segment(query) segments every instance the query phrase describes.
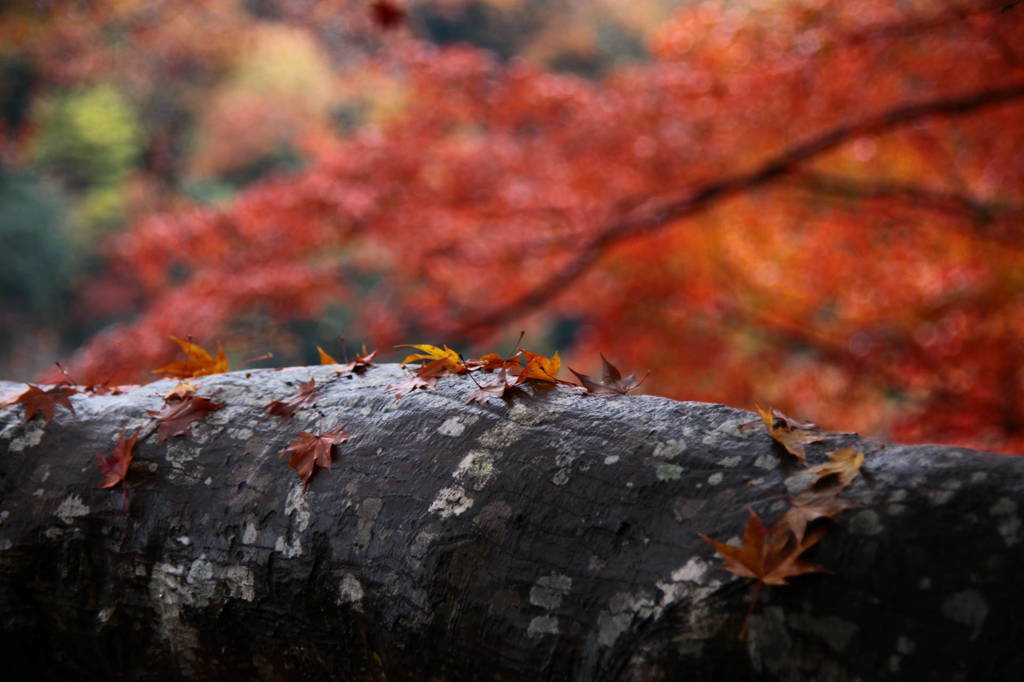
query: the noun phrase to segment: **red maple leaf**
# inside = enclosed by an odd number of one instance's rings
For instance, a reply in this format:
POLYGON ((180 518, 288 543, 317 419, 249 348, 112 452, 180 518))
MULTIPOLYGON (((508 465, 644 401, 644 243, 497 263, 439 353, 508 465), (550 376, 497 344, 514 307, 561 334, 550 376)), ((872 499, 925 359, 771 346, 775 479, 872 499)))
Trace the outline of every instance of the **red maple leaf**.
POLYGON ((177 403, 167 405, 162 412, 158 413, 154 411, 146 410, 149 414, 160 419, 159 436, 161 441, 176 436, 182 436, 187 434, 192 423, 202 418, 207 414, 223 407, 225 403, 214 403, 204 397, 192 396, 177 403))
POLYGON ((740 576, 756 580, 755 589, 739 637, 744 636, 748 622, 764 585, 786 585, 787 578, 812 572, 828 572, 827 570, 800 560, 799 556, 820 540, 824 533, 823 529, 798 541, 787 526, 780 524, 767 528, 754 510, 749 508, 749 518, 744 531, 743 544, 738 547, 699 534, 701 538, 708 542, 725 561, 724 569, 740 576))
POLYGON ((125 481, 134 453, 134 449, 139 435, 137 430, 130 438, 126 439, 124 429, 122 429, 117 443, 111 455, 107 456, 100 454, 96 455, 98 467, 105 478, 98 488, 109 489, 121 483, 125 512, 128 513, 128 501, 125 481))
POLYGON ((293 396, 283 401, 274 401, 266 405, 265 408, 270 414, 285 418, 291 417, 299 408, 308 404, 312 404, 317 398, 321 397, 319 393, 315 391, 315 381, 311 377, 308 382, 300 383, 300 388, 293 396))
POLYGON ((290 454, 289 466, 296 469, 305 490, 317 466, 330 470, 332 466, 332 448, 350 439, 350 434, 345 431, 345 424, 332 430, 319 435, 303 431, 298 436, 279 456, 290 454))
POLYGON ((41 414, 46 425, 54 418, 55 409, 58 404, 64 406, 74 414, 74 409, 69 399, 70 396, 80 392, 66 385, 60 385, 44 390, 35 385, 29 384, 29 388, 12 400, 6 403, 4 407, 20 403, 24 405, 24 412, 23 421, 28 422, 37 413, 41 414))

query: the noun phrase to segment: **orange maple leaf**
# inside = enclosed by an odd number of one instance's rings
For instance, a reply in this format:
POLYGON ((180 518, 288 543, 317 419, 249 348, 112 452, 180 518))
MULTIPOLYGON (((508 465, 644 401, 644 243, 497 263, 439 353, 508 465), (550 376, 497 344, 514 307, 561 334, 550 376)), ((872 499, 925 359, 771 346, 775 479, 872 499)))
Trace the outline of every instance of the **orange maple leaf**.
POLYGON ((334 429, 319 435, 303 431, 298 436, 279 456, 290 454, 289 466, 296 469, 299 477, 303 483, 303 491, 307 488, 316 466, 330 470, 332 466, 332 448, 346 441, 352 436, 345 430, 345 424, 334 429))
POLYGON ((273 415, 286 418, 290 417, 301 407, 312 403, 321 396, 315 389, 315 380, 310 378, 308 382, 299 384, 299 390, 292 396, 284 401, 274 401, 266 405, 264 409, 273 415))
POLYGON ((517 385, 526 381, 530 381, 553 384, 558 383, 557 375, 561 365, 561 360, 557 351, 550 358, 524 350, 520 351, 527 361, 525 366, 520 371, 516 381, 517 385))
POLYGON ((64 406, 74 414, 74 408, 69 399, 70 396, 80 392, 66 385, 60 385, 44 390, 35 385, 29 384, 27 390, 5 404, 4 407, 20 404, 24 405, 23 421, 27 422, 38 413, 44 418, 44 424, 48 424, 54 417, 57 404, 64 406))
POLYGON ((206 398, 198 396, 192 396, 177 403, 169 404, 159 413, 150 410, 146 412, 160 420, 159 429, 159 437, 162 442, 170 437, 186 435, 189 431, 192 423, 202 418, 207 414, 223 407, 225 403, 214 403, 206 398))
POLYGON ((168 364, 154 370, 154 373, 166 374, 175 378, 184 379, 228 372, 228 360, 223 351, 222 346, 218 344, 217 353, 215 357, 198 345, 172 336, 171 340, 175 342, 190 359, 168 364))
POLYGON ((799 560, 800 555, 819 541, 824 533, 824 529, 798 542, 787 527, 779 525, 767 528, 752 507, 744 532, 743 543, 738 547, 699 534, 701 538, 713 546, 716 552, 723 557, 725 564, 723 568, 737 575, 756 580, 755 589, 739 637, 744 636, 748 622, 764 585, 786 585, 788 578, 812 572, 830 572, 825 569, 799 560))

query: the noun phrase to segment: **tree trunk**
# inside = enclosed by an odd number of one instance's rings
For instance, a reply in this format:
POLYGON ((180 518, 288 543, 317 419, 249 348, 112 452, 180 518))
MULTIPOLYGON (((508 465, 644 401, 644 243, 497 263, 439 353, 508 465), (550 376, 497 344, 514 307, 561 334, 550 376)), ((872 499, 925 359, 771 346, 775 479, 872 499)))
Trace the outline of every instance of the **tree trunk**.
MULTIPOLYGON (((754 583, 721 569, 722 561, 698 533, 723 540, 742 536, 749 506, 774 521, 791 495, 810 480, 761 427, 739 428, 757 417, 729 407, 645 396, 598 398, 564 386, 480 405, 463 402, 475 387, 467 377, 449 377, 399 400, 384 388, 409 372, 384 364, 352 377, 321 367, 236 372, 199 379, 200 394, 225 403, 182 435, 161 442, 145 409, 159 411, 172 381, 160 381, 119 395, 73 396, 74 415, 61 406, 47 426, 39 416, 23 424, 20 404, 0 410, 0 659, 14 678, 134 680, 218 679, 461 680, 1011 680, 1024 669, 1021 519, 1023 459, 948 447, 887 445, 836 432, 807 447, 811 464, 825 461, 825 453, 849 445, 869 451, 863 472, 842 495, 862 506, 842 512, 806 559, 834 573, 805 575, 763 590, 744 640, 738 636, 754 583), (335 449, 333 470, 318 468, 306 489, 280 453, 302 430, 318 434, 346 423, 353 438, 335 449), (143 431, 127 479, 130 513, 126 515, 120 490, 101 489, 95 454, 110 454, 122 429, 143 431), (286 398, 311 376, 323 396, 288 419, 266 415, 265 404, 286 398)), ((15 395, 25 387, 0 381, 0 394, 15 395)))

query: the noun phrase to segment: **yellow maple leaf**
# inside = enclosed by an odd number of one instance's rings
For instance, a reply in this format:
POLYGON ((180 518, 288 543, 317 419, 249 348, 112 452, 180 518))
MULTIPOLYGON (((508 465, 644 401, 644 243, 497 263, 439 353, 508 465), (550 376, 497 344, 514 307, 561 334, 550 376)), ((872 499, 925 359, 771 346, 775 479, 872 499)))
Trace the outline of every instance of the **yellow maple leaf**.
POLYGON ((450 372, 459 373, 466 370, 459 355, 456 351, 449 349, 446 345, 442 348, 427 344, 403 344, 395 347, 404 347, 416 349, 422 352, 408 355, 401 363, 402 365, 421 360, 429 362, 440 361, 440 366, 450 372))
POLYGON ((166 374, 175 378, 184 379, 221 373, 228 371, 228 361, 220 344, 218 346, 216 357, 198 345, 172 336, 171 340, 175 342, 190 359, 176 362, 152 370, 156 373, 166 374))

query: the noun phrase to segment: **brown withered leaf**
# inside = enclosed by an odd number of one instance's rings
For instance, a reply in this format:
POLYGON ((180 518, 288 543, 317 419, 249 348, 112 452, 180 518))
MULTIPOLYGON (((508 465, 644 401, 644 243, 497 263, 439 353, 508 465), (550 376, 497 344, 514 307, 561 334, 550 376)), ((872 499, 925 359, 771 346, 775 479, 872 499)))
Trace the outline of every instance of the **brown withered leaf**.
POLYGON ((607 396, 625 395, 639 387, 647 377, 637 381, 635 372, 624 379, 618 369, 608 361, 602 353, 601 357, 603 365, 602 372, 602 381, 598 382, 586 375, 569 368, 581 383, 588 393, 595 395, 609 397, 607 396))
POLYGON ((519 391, 522 389, 514 383, 510 383, 508 373, 506 369, 502 368, 497 372, 496 381, 485 384, 478 384, 478 389, 469 395, 465 402, 468 404, 472 402, 478 402, 485 405, 488 399, 495 398, 506 400, 510 398, 515 391, 519 391))
POLYGON ((346 441, 352 436, 345 430, 345 424, 319 435, 301 431, 298 436, 285 450, 280 453, 281 457, 290 454, 289 466, 295 468, 299 477, 303 483, 303 491, 307 488, 316 466, 330 470, 332 466, 332 448, 346 441))
POLYGON ((291 397, 283 401, 274 401, 265 405, 264 409, 270 414, 284 418, 290 418, 301 407, 312 404, 320 395, 315 389, 315 380, 311 377, 308 382, 299 384, 299 390, 291 397))
POLYGON ((824 533, 824 529, 798 542, 787 527, 778 524, 768 529, 753 509, 748 509, 749 517, 744 533, 742 546, 738 547, 699 534, 701 538, 708 542, 725 561, 724 569, 737 575, 756 580, 755 589, 739 637, 744 636, 748 622, 764 585, 786 585, 788 578, 812 572, 830 572, 825 569, 800 560, 799 556, 819 541, 824 533))
POLYGON ((835 486, 827 488, 816 488, 812 486, 799 493, 790 499, 790 506, 777 525, 786 527, 793 535, 797 542, 802 542, 808 525, 819 518, 832 518, 838 513, 847 509, 858 508, 860 505, 838 497, 841 488, 835 486))
POLYGON ((23 422, 27 422, 38 413, 42 416, 46 425, 54 418, 56 406, 62 405, 74 414, 74 408, 69 399, 71 395, 79 394, 79 391, 66 385, 58 385, 46 390, 30 383, 25 391, 5 404, 4 407, 20 404, 24 406, 23 422))
POLYGON ((171 336, 171 340, 175 342, 188 357, 189 359, 168 364, 154 370, 154 373, 166 374, 179 379, 185 379, 227 372, 228 368, 228 360, 220 344, 218 344, 217 355, 213 356, 197 344, 171 336))
POLYGON ((386 390, 394 390, 397 400, 417 389, 426 389, 434 386, 438 378, 448 373, 446 361, 443 357, 423 365, 407 379, 387 386, 386 390))
POLYGON ((561 365, 561 360, 557 351, 550 357, 540 355, 525 350, 520 351, 526 360, 526 365, 520 370, 516 381, 517 385, 527 381, 555 384, 559 383, 557 375, 561 365))
POLYGON ((163 411, 158 413, 154 411, 146 410, 149 414, 159 419, 159 437, 162 442, 170 437, 187 435, 192 423, 204 417, 210 412, 215 411, 223 407, 225 403, 214 403, 206 398, 194 395, 179 402, 166 405, 163 411))
POLYGON ((839 488, 846 488, 859 473, 865 459, 865 452, 849 447, 827 453, 829 462, 811 467, 805 471, 815 474, 815 484, 831 476, 835 476, 839 488))
POLYGON ((355 359, 347 363, 342 364, 335 372, 337 374, 360 373, 364 371, 373 364, 372 360, 379 351, 375 350, 367 354, 364 346, 362 353, 356 353, 355 359))

